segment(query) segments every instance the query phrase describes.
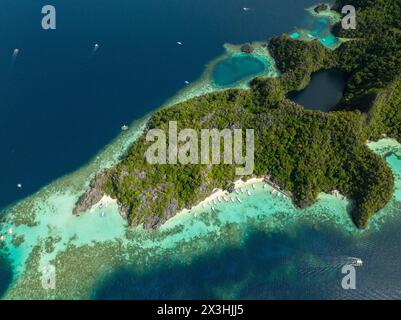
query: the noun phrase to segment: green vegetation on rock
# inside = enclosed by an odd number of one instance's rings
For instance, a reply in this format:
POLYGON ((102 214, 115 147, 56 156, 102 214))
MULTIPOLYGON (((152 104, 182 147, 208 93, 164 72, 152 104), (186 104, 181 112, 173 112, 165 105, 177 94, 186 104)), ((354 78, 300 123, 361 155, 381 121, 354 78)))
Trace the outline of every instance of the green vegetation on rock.
POLYGON ((358 28, 354 31, 335 29, 339 36, 353 38, 334 51, 324 48, 318 41, 304 42, 291 39, 285 35, 270 40, 268 47, 281 73, 278 79, 253 79, 250 90, 232 89, 202 96, 156 112, 152 116, 143 135, 133 144, 120 163, 98 175, 92 183, 96 190, 90 190, 79 200, 77 212, 83 211, 94 193, 97 199, 103 192, 117 199, 122 211, 126 214, 131 225, 143 224, 147 228, 155 228, 184 208, 190 208, 210 194, 214 188, 228 188, 232 182, 239 178, 235 176, 235 165, 150 165, 143 156, 150 145, 145 139, 147 131, 153 128, 167 130, 169 121, 177 121, 178 129, 191 128, 199 131, 203 129, 255 129, 255 176, 270 174, 276 182, 293 194, 294 203, 300 207, 308 206, 315 202, 319 193, 336 189, 354 200, 351 216, 355 224, 361 228, 366 226, 370 217, 388 203, 394 190, 394 181, 391 171, 384 160, 369 150, 366 145, 366 140, 380 138, 384 133, 400 140, 401 124, 401 33, 400 26, 401 6, 399 0, 346 0, 347 4, 351 4, 358 8, 358 28), (287 92, 305 88, 314 72, 335 67, 347 72, 348 80, 344 97, 336 110, 328 113, 306 110, 285 98, 287 92))

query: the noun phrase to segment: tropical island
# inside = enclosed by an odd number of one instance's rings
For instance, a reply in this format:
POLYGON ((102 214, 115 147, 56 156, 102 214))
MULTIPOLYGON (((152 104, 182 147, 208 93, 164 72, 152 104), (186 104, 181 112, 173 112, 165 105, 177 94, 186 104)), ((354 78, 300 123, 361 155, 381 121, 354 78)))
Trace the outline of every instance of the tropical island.
POLYGON ((387 136, 401 141, 401 20, 401 3, 396 0, 361 1, 357 0, 339 0, 333 9, 340 12, 343 5, 350 4, 357 8, 358 25, 355 30, 343 30, 339 22, 332 30, 337 37, 348 39, 335 50, 330 50, 317 41, 300 41, 284 35, 271 39, 266 47, 274 59, 281 74, 278 78, 256 78, 251 81, 250 89, 230 89, 203 95, 158 111, 152 115, 142 135, 132 145, 117 165, 96 175, 89 188, 79 200, 74 210, 76 214, 84 212, 100 201, 105 195, 117 200, 121 212, 132 226, 142 225, 146 228, 156 228, 184 208, 191 208, 210 195, 214 189, 232 190, 233 183, 243 177, 235 176, 235 165, 200 165, 162 164, 150 165, 143 156, 150 145, 146 140, 146 133, 153 128, 167 130, 169 121, 177 121, 178 128, 207 129, 242 128, 255 129, 255 165, 254 176, 261 177, 269 176, 269 181, 292 194, 293 202, 299 207, 307 207, 315 202, 319 193, 337 190, 354 201, 350 214, 355 225, 360 228, 366 227, 371 217, 388 203, 394 191, 394 178, 386 162, 367 147, 366 142, 387 136), (296 90, 301 90, 309 84, 312 74, 318 71, 335 68, 347 74, 346 88, 341 102, 330 112, 309 111, 286 98, 286 93, 296 90))

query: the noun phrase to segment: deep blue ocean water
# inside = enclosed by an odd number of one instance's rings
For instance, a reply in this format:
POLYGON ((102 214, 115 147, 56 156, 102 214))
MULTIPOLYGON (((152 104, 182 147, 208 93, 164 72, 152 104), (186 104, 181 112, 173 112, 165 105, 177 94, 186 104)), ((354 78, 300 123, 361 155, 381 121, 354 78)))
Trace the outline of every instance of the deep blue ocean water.
MULTIPOLYGON (((49 1, 3 0, 0 4, 0 166, 2 170, 0 182, 0 208, 7 206, 33 193, 53 180, 78 168, 87 162, 103 147, 119 134, 121 125, 132 122, 158 107, 185 85, 185 81, 195 81, 202 73, 206 64, 224 52, 223 43, 242 43, 257 40, 265 40, 275 35, 290 31, 295 25, 309 23, 309 18, 304 8, 313 4, 316 0, 174 0, 122 1, 88 0, 51 1, 57 11, 57 30, 47 32, 41 28, 42 8, 49 1), (16 59, 11 58, 16 47, 20 50, 16 59), (97 52, 91 54, 96 43, 100 44, 97 52), (245 12, 242 7, 253 9, 245 12)), ((0 260, 0 296, 10 282, 11 276, 8 265, 0 260)))
POLYGON ((129 123, 156 108, 185 85, 185 81, 193 81, 201 75, 205 64, 222 53, 224 43, 242 43, 255 40, 263 40, 290 30, 297 24, 307 23, 308 19, 304 8, 313 4, 315 0, 176 0, 122 1, 90 0, 51 1, 57 11, 57 30, 47 32, 41 28, 41 8, 49 1, 3 0, 0 5, 0 166, 3 170, 0 182, 0 207, 4 207, 32 193, 53 180, 83 165, 118 134, 122 124, 129 123), (13 63, 12 53, 16 47, 21 51, 13 63), (96 42, 100 45, 96 53, 90 56, 96 42), (244 12, 243 7, 253 8, 244 12), (177 46, 177 40, 184 44, 177 46), (19 182, 23 187, 17 189, 19 182))
MULTIPOLYGON (((3 0, 0 4, 0 164, 3 170, 0 186, 0 208, 31 194, 51 181, 82 166, 120 132, 120 126, 137 119, 156 108, 185 85, 185 81, 194 81, 201 75, 204 65, 222 53, 224 43, 241 43, 257 40, 264 40, 299 26, 316 30, 316 36, 325 26, 323 21, 312 21, 303 9, 317 0, 176 0, 120 1, 90 0, 51 1, 57 10, 57 31, 45 31, 40 28, 41 8, 48 1, 3 0), (15 48, 21 49, 18 57, 12 62, 12 53, 15 48), (101 45, 96 53, 91 55, 95 43, 101 45), (17 188, 17 183, 23 183, 23 188, 17 188), (242 7, 253 8, 245 12, 242 7)), ((389 298, 401 290, 396 281, 401 277, 397 261, 391 262, 398 255, 401 238, 396 222, 387 224, 382 232, 356 240, 326 225, 314 229, 308 224, 300 225, 286 233, 267 234, 252 230, 242 247, 223 247, 220 251, 201 256, 188 265, 166 260, 165 264, 150 266, 143 274, 134 268, 121 268, 97 287, 93 298, 102 299, 128 298, 147 299, 190 299, 218 298, 224 295, 228 298, 282 299, 303 298, 389 298), (364 257, 365 266, 357 271, 362 290, 351 292, 342 290, 340 268, 344 262, 340 257, 364 257), (311 269, 311 257, 320 261, 311 269)), ((0 297, 12 278, 8 266, 0 256, 0 297)))
POLYGON ((381 231, 362 238, 357 238, 345 234, 327 224, 321 224, 316 228, 308 224, 300 224, 287 232, 271 233, 250 232, 248 238, 241 247, 226 247, 218 252, 214 251, 197 259, 189 264, 169 261, 167 256, 165 264, 154 266, 150 265, 144 274, 132 267, 118 269, 108 278, 104 280, 94 292, 94 298, 99 299, 271 299, 400 299, 401 279, 399 244, 401 239, 399 218, 387 222, 381 231), (363 267, 356 267, 356 290, 344 290, 341 285, 344 274, 340 271, 346 263, 348 257, 363 257, 363 267))

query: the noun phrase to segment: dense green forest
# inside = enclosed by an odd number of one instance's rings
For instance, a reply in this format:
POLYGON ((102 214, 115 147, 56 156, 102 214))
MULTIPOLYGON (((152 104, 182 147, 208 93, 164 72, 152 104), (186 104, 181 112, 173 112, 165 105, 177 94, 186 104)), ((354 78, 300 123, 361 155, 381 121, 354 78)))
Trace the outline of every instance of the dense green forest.
MULTIPOLYGON (((391 171, 384 160, 369 150, 365 140, 379 138, 385 133, 400 140, 401 124, 401 0, 346 0, 347 4, 353 4, 357 9, 357 30, 343 30, 337 25, 334 30, 340 37, 353 38, 334 51, 324 48, 318 41, 306 42, 293 40, 286 36, 277 37, 269 41, 268 47, 282 73, 281 77, 273 79, 253 79, 250 90, 232 89, 195 98, 171 107, 160 110, 153 114, 144 133, 132 146, 119 164, 97 176, 92 183, 92 189, 97 188, 117 199, 132 226, 142 224, 147 228, 156 227, 182 209, 191 207, 210 194, 214 188, 228 188, 233 181, 239 178, 235 176, 235 165, 150 165, 145 159, 144 154, 150 144, 145 138, 147 131, 152 128, 167 129, 168 121, 178 121, 178 128, 208 129, 243 128, 255 130, 255 176, 271 175, 275 181, 293 194, 294 203, 300 207, 309 206, 315 201, 319 192, 328 192, 335 189, 352 198, 355 204, 350 215, 358 227, 365 227, 370 217, 388 203, 394 190, 394 181, 391 171), (349 77, 343 99, 334 111, 327 113, 307 110, 285 98, 287 92, 304 88, 309 83, 312 72, 335 67, 342 69, 349 77)), ((78 207, 84 203, 91 203, 90 197, 95 193, 89 191, 79 200, 78 207)))

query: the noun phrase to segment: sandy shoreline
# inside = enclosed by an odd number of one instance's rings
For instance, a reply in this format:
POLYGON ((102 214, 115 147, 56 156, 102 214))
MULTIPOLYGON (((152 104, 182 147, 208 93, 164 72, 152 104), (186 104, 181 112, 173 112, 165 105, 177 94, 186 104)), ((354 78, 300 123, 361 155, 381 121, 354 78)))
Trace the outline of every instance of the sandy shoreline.
POLYGON ((109 206, 112 205, 117 204, 117 200, 110 197, 111 196, 104 195, 103 196, 98 203, 95 204, 90 211, 92 212, 96 209, 109 206))
MULTIPOLYGON (((227 196, 230 194, 229 191, 220 189, 215 189, 212 194, 196 205, 190 209, 190 210, 199 208, 204 206, 205 205, 212 204, 213 201, 219 199, 217 198, 222 198, 227 196)), ((237 189, 250 185, 258 183, 263 182, 264 178, 251 178, 250 180, 244 181, 240 179, 236 180, 234 183, 235 187, 233 188, 237 189)), ((182 211, 178 213, 179 215, 182 211)))

